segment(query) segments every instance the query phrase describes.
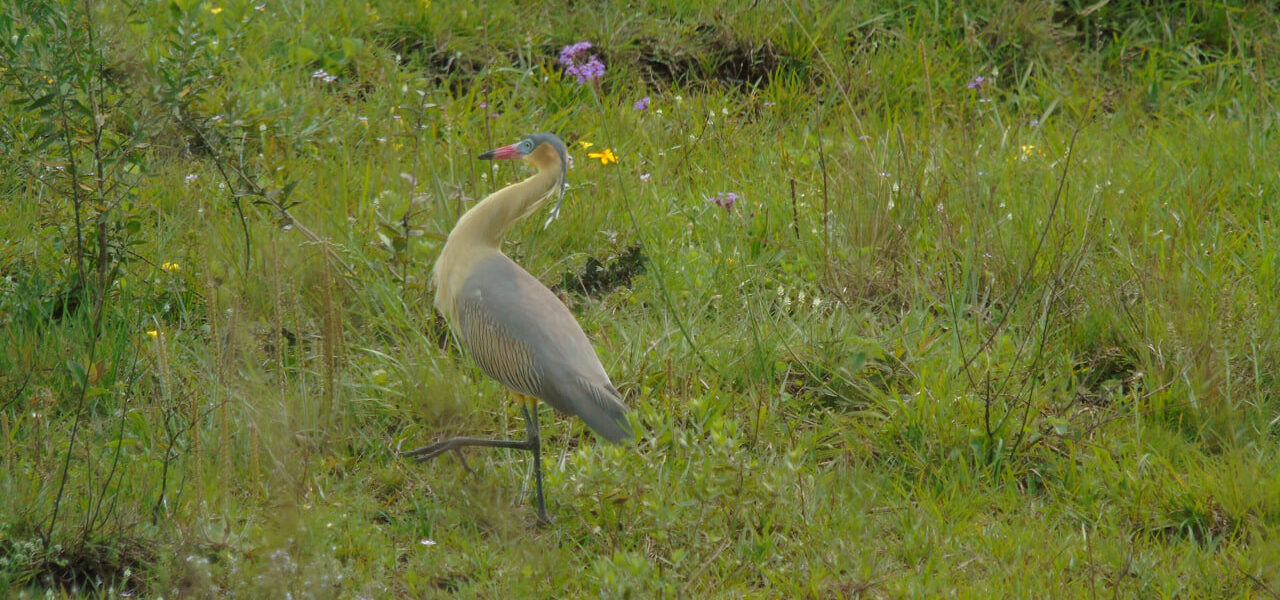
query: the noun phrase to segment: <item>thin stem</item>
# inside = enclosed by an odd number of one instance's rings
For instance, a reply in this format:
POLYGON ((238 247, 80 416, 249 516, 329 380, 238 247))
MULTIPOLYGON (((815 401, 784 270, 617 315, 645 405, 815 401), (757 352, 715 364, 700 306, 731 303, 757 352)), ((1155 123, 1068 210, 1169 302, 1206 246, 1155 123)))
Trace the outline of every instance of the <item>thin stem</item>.
MULTIPOLYGON (((1087 121, 1087 115, 1092 114, 1092 105, 1086 113, 1086 118, 1082 118, 1073 132, 1068 147, 1068 151, 1065 164, 1059 179, 1058 186, 1050 206, 1050 212, 1041 231, 1035 247, 1020 278, 1016 287, 1011 295, 1010 306, 1016 303, 1030 277, 1061 202, 1067 176, 1069 172, 1078 135, 1087 121)), ((994 328, 976 351, 962 363, 961 370, 965 370, 975 359, 989 348, 1013 311, 1009 310, 1004 312, 994 328)))

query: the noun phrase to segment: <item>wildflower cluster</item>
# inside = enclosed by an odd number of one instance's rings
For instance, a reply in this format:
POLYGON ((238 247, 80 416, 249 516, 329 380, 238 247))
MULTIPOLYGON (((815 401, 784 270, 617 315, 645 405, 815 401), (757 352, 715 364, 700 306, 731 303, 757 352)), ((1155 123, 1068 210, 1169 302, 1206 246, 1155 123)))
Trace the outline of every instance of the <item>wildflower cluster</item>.
POLYGON ((594 54, 586 55, 592 44, 584 41, 564 47, 560 52, 559 63, 565 67, 565 73, 576 78, 580 84, 585 82, 598 80, 604 76, 605 66, 594 54))
POLYGON ((332 75, 322 69, 319 69, 312 73, 311 77, 314 81, 314 79, 318 79, 326 83, 330 83, 336 80, 338 78, 334 75, 332 75))
POLYGON ((722 208, 727 212, 732 211, 734 205, 740 198, 740 196, 732 192, 721 192, 707 199, 708 202, 722 208))
MULTIPOLYGON (((797 294, 795 306, 799 307, 803 307, 808 303, 812 309, 819 309, 825 302, 816 293, 809 297, 802 288, 797 294)), ((792 297, 787 289, 780 285, 776 291, 777 297, 784 308, 790 310, 793 305, 792 297)))
POLYGON ((1034 145, 1026 144, 1020 146, 1021 154, 1016 158, 1021 161, 1025 161, 1035 156, 1044 156, 1046 152, 1034 145))

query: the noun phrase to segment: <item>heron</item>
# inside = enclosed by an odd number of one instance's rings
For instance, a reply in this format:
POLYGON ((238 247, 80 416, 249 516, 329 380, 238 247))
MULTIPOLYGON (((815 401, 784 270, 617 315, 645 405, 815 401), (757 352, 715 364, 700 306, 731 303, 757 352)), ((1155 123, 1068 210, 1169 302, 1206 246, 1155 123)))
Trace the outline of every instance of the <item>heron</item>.
POLYGON ((468 471, 472 471, 459 449, 470 445, 527 450, 533 454, 538 521, 549 525, 544 498, 537 400, 541 400, 560 412, 578 416, 601 437, 618 444, 632 437, 626 407, 579 323, 555 294, 501 251, 502 240, 513 225, 534 213, 554 195, 558 198, 547 224, 559 213, 569 163, 564 143, 553 133, 535 133, 519 141, 478 155, 478 160, 520 160, 537 171, 532 176, 495 192, 466 212, 453 228, 434 266, 435 306, 446 319, 454 335, 483 372, 513 393, 520 403, 527 430, 526 440, 501 440, 455 437, 402 453, 420 463, 453 450, 468 471))

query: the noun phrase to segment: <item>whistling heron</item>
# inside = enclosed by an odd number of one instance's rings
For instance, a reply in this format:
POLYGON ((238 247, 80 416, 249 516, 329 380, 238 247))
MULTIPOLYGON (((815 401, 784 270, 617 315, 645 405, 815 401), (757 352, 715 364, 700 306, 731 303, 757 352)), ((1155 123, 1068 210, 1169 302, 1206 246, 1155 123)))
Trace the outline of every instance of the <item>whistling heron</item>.
POLYGON ((479 160, 520 159, 537 170, 535 175, 493 193, 463 215, 451 232, 434 267, 435 306, 447 319, 456 337, 485 373, 519 396, 528 434, 527 440, 492 440, 463 437, 453 438, 403 453, 421 462, 466 445, 522 449, 533 452, 538 518, 543 523, 551 522, 546 512, 542 486, 540 439, 536 399, 541 399, 559 411, 581 417, 596 433, 617 444, 631 436, 625 407, 584 332, 568 309, 548 288, 501 252, 502 238, 515 223, 529 216, 553 195, 558 195, 551 219, 559 212, 568 165, 565 145, 556 135, 538 132, 518 142, 480 155, 479 160))

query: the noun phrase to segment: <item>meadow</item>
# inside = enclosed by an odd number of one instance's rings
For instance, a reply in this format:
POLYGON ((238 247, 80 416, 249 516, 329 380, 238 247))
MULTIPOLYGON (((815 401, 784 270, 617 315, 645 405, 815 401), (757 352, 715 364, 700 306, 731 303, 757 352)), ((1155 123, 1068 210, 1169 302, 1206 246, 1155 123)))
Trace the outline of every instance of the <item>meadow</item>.
POLYGON ((1280 111, 1280 15, 1266 3, 1095 1, 619 2, 202 0, 0 0, 0 528, 0 597, 328 598, 1280 598, 1280 111), (473 476, 452 456, 414 465, 396 452, 456 435, 522 439, 520 408, 462 352, 432 307, 431 267, 453 223, 472 203, 530 173, 521 164, 478 161, 474 156, 541 130, 558 133, 574 158, 561 217, 544 228, 545 210, 510 232, 504 251, 559 294, 581 323, 633 414, 634 443, 609 446, 576 420, 541 409, 549 527, 534 524, 532 463, 523 451, 468 449, 473 476), (583 41, 603 74, 561 63, 561 49, 583 41))

